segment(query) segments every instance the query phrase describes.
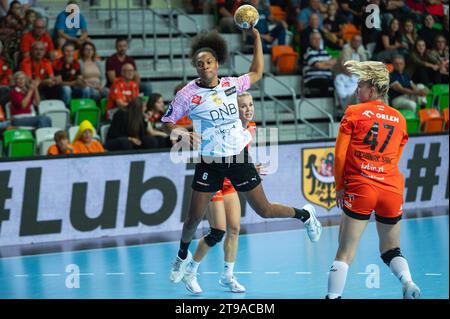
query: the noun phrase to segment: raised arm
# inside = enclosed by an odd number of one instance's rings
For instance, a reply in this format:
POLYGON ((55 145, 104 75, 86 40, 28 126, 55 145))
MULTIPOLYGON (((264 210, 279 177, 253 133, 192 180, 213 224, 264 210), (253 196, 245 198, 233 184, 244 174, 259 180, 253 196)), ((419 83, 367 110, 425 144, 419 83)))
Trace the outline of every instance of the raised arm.
POLYGON ((255 40, 254 43, 254 51, 252 63, 249 70, 250 84, 253 84, 260 80, 263 74, 264 70, 264 59, 262 46, 261 37, 258 30, 254 27, 250 30, 255 40))

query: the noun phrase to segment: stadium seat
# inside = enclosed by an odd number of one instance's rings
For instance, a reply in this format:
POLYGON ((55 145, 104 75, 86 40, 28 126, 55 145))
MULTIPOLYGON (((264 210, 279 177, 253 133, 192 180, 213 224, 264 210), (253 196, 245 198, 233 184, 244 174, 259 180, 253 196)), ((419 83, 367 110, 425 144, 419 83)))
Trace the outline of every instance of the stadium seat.
POLYGON ((8 102, 5 104, 5 108, 4 108, 6 119, 11 119, 11 108, 10 110, 11 105, 10 102, 8 102))
POLYGON ((444 125, 444 130, 449 130, 449 109, 448 107, 443 110, 444 122, 445 120, 444 125))
POLYGON ((97 107, 96 102, 92 99, 72 99, 70 102, 70 107, 71 115, 74 116, 77 111, 81 108, 88 107, 97 107))
POLYGON ((108 102, 107 98, 102 98, 100 102, 100 105, 101 115, 104 116, 106 115, 106 110, 107 100, 108 102))
POLYGON ((110 129, 110 124, 105 124, 107 125, 102 125, 100 129, 100 133, 101 139, 102 144, 105 144, 106 142, 106 138, 108 133, 109 127, 110 129))
POLYGON ((407 124, 407 130, 408 134, 417 133, 418 133, 420 125, 420 121, 415 112, 411 110, 405 109, 399 109, 398 111, 403 115, 406 120, 407 124))
POLYGON ((294 51, 293 47, 286 45, 276 45, 272 47, 272 61, 274 64, 275 69, 275 73, 284 74, 290 74, 295 73, 297 69, 298 57, 298 53, 294 51))
POLYGON ((48 148, 53 144, 54 144, 54 134, 60 129, 56 128, 40 128, 35 131, 36 139, 36 144, 38 152, 41 155, 47 155, 48 148))
POLYGON ((270 5, 269 9, 270 11, 271 16, 275 18, 277 20, 282 20, 286 21, 287 14, 286 13, 280 6, 274 5, 270 5))
POLYGON ((447 107, 448 107, 449 101, 449 88, 448 84, 436 84, 432 86, 433 104, 433 106, 438 107, 442 110, 447 107))
POLYGON ((444 119, 441 115, 439 111, 439 110, 431 108, 432 109, 425 109, 419 110, 419 115, 421 126, 421 130, 425 133, 433 133, 442 132, 442 130, 444 123, 444 119))
POLYGON ((325 48, 325 49, 328 53, 331 56, 336 59, 340 58, 341 50, 334 50, 328 47, 325 48))
POLYGON ((35 141, 31 132, 27 130, 17 129, 11 129, 13 130, 8 130, 4 132, 4 146, 8 157, 18 157, 33 156, 35 148, 35 141))
POLYGON ((44 100, 40 102, 38 109, 40 114, 48 116, 52 121, 52 127, 57 128, 65 131, 70 123, 70 112, 66 108, 64 102, 59 100, 44 100))
POLYGON ((75 119, 74 121, 75 125, 80 125, 84 120, 88 120, 94 126, 97 131, 99 122, 100 114, 100 109, 96 106, 82 106, 76 111, 75 115, 75 119))

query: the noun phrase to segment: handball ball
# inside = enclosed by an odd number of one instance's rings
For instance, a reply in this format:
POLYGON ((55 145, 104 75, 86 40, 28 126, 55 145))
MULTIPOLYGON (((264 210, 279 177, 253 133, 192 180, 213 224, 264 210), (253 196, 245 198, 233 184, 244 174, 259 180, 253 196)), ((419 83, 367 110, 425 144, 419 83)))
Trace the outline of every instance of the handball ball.
POLYGON ((236 11, 234 16, 234 20, 237 26, 242 29, 247 29, 251 28, 252 24, 254 27, 257 23, 259 19, 259 14, 256 8, 250 5, 241 5, 236 11))

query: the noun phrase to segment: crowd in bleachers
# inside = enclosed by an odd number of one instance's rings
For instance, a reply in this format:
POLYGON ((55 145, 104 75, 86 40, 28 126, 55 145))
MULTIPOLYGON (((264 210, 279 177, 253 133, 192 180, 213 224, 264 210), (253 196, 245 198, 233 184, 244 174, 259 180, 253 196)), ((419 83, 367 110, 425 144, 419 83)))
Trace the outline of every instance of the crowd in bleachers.
MULTIPOLYGON (((38 1, 22 1, 0 0, 0 130, 4 132, 2 151, 9 156, 15 155, 8 146, 14 138, 32 141, 29 152, 51 155, 169 147, 171 142, 167 134, 162 131, 160 119, 165 110, 164 99, 159 93, 153 93, 149 82, 142 81, 134 59, 127 54, 129 44, 126 38, 115 39, 116 53, 108 57, 98 57, 94 39, 90 37, 86 18, 81 13, 79 26, 66 26, 66 19, 69 13, 62 9, 53 26, 48 25, 48 17, 38 1)), ((273 69, 278 74, 302 74, 302 94, 311 97, 334 97, 341 113, 347 105, 357 102, 354 94, 358 79, 346 70, 342 63, 349 60, 376 60, 385 62, 391 72, 390 105, 399 109, 407 119, 410 133, 440 131, 448 122, 448 90, 449 58, 448 35, 448 0, 248 0, 217 0, 212 1, 188 1, 189 12, 215 14, 218 30, 223 33, 240 33, 233 20, 234 11, 242 4, 249 3, 258 9, 260 17, 257 27, 262 36, 264 52, 272 55, 273 69), (369 5, 376 5, 380 10, 365 10, 369 5), (428 125, 430 118, 434 125, 428 125)), ((243 35, 243 51, 252 51, 252 38, 243 35)), ((193 125, 186 117, 178 123, 190 129, 193 125)), ((70 0, 67 5, 78 3, 70 0)))

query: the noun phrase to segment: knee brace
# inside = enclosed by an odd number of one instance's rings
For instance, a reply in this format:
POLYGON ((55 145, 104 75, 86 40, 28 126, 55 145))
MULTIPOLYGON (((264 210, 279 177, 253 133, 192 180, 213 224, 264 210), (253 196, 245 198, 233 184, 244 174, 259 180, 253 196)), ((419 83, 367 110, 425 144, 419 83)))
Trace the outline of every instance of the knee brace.
POLYGON ((210 228, 210 230, 208 234, 204 237, 204 239, 206 243, 209 247, 213 247, 214 246, 221 241, 225 233, 225 231, 213 228, 210 228))
POLYGON ((381 258, 386 265, 389 266, 392 259, 396 257, 403 257, 401 253, 400 248, 395 248, 386 252, 381 255, 381 258))

